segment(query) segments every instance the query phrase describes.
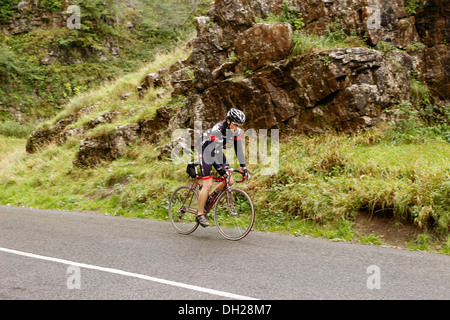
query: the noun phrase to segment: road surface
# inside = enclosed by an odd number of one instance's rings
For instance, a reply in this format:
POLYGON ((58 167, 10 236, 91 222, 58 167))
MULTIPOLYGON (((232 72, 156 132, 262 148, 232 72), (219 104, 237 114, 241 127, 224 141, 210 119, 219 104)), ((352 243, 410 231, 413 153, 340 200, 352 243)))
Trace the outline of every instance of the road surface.
POLYGON ((252 231, 248 237, 238 242, 225 241, 214 227, 200 228, 190 236, 178 235, 167 222, 108 216, 90 213, 64 212, 0 206, 0 299, 174 299, 178 300, 245 299, 279 300, 326 299, 450 299, 450 257, 444 255, 302 237, 297 237, 252 231))

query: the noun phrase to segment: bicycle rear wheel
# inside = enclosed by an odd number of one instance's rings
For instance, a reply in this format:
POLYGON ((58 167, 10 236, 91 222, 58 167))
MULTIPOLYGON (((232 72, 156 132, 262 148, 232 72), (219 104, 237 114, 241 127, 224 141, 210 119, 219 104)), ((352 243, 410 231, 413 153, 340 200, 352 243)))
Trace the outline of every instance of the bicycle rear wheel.
POLYGON ((241 239, 248 235, 252 228, 255 218, 254 206, 250 197, 245 191, 238 189, 232 189, 229 191, 223 192, 218 199, 215 211, 215 223, 219 231, 226 239, 236 241, 241 239))
POLYGON ((181 234, 188 235, 195 231, 198 227, 199 224, 196 220, 196 214, 198 210, 198 193, 194 190, 190 190, 190 187, 186 186, 181 186, 174 191, 170 199, 168 212, 170 220, 173 226, 177 232, 181 234))

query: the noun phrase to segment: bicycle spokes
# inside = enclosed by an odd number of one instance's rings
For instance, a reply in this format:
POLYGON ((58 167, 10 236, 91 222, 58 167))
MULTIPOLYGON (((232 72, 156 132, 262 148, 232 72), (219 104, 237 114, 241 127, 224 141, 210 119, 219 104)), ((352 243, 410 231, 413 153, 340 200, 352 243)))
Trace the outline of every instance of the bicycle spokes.
POLYGON ((196 218, 198 203, 198 197, 197 192, 193 190, 186 186, 183 186, 179 188, 172 194, 169 205, 169 217, 172 224, 177 231, 182 234, 189 234, 196 230, 198 226, 198 221, 197 223, 196 218))
POLYGON ((219 199, 216 207, 215 216, 215 223, 221 234, 226 238, 230 240, 239 240, 246 236, 250 232, 254 222, 255 217, 254 208, 250 198, 243 190, 237 189, 231 189, 231 190, 223 193, 219 199))

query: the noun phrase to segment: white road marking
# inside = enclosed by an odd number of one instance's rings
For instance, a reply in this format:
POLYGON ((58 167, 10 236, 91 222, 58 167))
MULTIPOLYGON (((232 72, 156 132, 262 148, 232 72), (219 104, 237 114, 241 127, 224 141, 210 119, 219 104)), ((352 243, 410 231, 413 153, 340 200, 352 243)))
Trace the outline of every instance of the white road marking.
POLYGON ((116 269, 110 268, 75 262, 67 260, 34 254, 0 247, 0 251, 32 258, 48 261, 64 264, 72 266, 77 266, 81 268, 89 269, 94 270, 136 278, 168 285, 187 289, 210 294, 220 296, 231 299, 244 300, 258 300, 258 299, 217 290, 206 288, 188 284, 153 277, 141 274, 134 273, 116 269))

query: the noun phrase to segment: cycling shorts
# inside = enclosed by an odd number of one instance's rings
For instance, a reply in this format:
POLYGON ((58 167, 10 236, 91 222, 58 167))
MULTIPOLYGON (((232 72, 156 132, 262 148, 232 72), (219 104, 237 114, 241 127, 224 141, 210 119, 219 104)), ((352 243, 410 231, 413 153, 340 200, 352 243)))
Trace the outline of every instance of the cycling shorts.
POLYGON ((207 180, 213 178, 212 169, 214 167, 221 177, 226 174, 226 167, 229 167, 229 164, 224 154, 222 153, 218 154, 214 154, 214 149, 211 153, 211 156, 209 157, 205 153, 205 149, 203 149, 199 156, 201 164, 202 174, 202 180, 207 180))

